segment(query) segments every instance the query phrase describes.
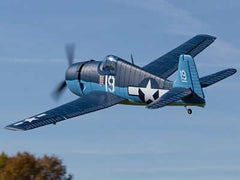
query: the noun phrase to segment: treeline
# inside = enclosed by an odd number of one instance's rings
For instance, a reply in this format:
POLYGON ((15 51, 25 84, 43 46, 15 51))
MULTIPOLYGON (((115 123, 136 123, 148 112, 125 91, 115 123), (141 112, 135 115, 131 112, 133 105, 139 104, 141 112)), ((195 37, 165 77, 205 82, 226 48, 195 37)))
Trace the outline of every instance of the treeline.
POLYGON ((0 154, 0 180, 69 180, 73 179, 71 174, 67 174, 66 170, 66 166, 62 165, 62 160, 53 155, 51 156, 44 155, 43 157, 38 158, 34 155, 27 152, 20 153, 20 152, 13 156, 8 156, 7 154, 3 153, 0 154))

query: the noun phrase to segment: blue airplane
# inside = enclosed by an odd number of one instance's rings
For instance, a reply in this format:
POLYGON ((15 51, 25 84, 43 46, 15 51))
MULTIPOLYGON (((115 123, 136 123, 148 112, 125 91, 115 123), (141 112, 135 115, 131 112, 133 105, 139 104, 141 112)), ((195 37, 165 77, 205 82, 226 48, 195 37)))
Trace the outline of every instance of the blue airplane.
POLYGON ((66 72, 65 80, 58 88, 54 94, 58 97, 63 89, 67 86, 71 92, 80 97, 73 101, 58 107, 39 114, 15 123, 6 126, 7 129, 14 130, 28 130, 50 124, 56 124, 57 122, 102 109, 110 107, 117 104, 136 105, 143 105, 150 109, 157 109, 168 105, 175 106, 184 106, 189 114, 192 114, 192 110, 185 107, 190 106, 194 106, 205 107, 205 98, 203 89, 234 74, 238 70, 231 68, 200 78, 197 71, 195 63, 193 58, 211 44, 216 38, 209 35, 197 35, 191 39, 147 65, 143 67, 136 66, 131 55, 132 62, 131 63, 119 57, 112 55, 108 55, 104 61, 99 61, 91 60, 83 62, 73 63, 73 46, 67 46, 67 54, 69 66, 66 72), (177 71, 177 76, 174 82, 167 79, 170 76, 177 71))

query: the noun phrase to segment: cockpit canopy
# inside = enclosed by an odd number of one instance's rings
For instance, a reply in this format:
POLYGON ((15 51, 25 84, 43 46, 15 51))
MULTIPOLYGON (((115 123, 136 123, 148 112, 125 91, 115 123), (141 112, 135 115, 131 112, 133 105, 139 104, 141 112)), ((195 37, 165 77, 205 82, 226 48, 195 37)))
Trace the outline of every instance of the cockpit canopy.
POLYGON ((127 64, 131 64, 132 66, 132 64, 125 60, 121 58, 114 55, 109 55, 105 57, 103 61, 100 65, 99 67, 99 71, 100 73, 106 75, 104 74, 109 75, 114 75, 116 74, 117 66, 117 62, 120 61, 127 64))
POLYGON ((112 55, 107 55, 109 56, 106 56, 104 60, 101 64, 100 66, 100 70, 103 74, 107 74, 112 75, 116 74, 117 62, 117 57, 116 57, 112 55))

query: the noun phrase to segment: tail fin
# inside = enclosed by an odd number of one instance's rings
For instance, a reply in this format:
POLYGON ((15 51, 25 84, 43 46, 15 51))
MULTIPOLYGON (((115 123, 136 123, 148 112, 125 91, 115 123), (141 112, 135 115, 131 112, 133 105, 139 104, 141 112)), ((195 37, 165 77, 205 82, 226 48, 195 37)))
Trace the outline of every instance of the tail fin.
POLYGON ((204 99, 204 94, 200 83, 198 74, 194 60, 190 55, 180 55, 179 60, 178 71, 177 78, 173 85, 173 87, 180 87, 187 88, 191 88, 193 92, 199 96, 199 97, 204 99))

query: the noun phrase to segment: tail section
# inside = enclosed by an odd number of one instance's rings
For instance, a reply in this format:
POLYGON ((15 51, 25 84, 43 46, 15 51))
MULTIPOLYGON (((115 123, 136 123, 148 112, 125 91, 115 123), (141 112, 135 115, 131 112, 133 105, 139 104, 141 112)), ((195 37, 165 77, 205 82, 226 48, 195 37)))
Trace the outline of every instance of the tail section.
POLYGON ((187 88, 191 88, 192 91, 201 98, 204 99, 204 95, 200 82, 198 74, 194 60, 190 55, 180 55, 179 60, 178 72, 176 81, 174 82, 173 87, 180 87, 187 88))
MULTIPOLYGON (((162 96, 148 105, 147 108, 152 109, 160 108, 165 106, 168 105, 172 105, 197 106, 204 107, 205 105, 205 97, 202 88, 207 87, 234 74, 236 73, 236 69, 231 68, 203 77, 200 80, 198 74, 194 60, 191 55, 180 55, 178 68, 177 77, 173 84, 173 88, 171 89, 162 96)), ((188 113, 190 114, 192 113, 191 109, 188 109, 188 113)))
POLYGON ((204 88, 216 83, 230 76, 231 76, 237 72, 237 70, 232 68, 228 68, 230 69, 226 69, 219 72, 217 72, 213 74, 200 78, 201 87, 204 88))

